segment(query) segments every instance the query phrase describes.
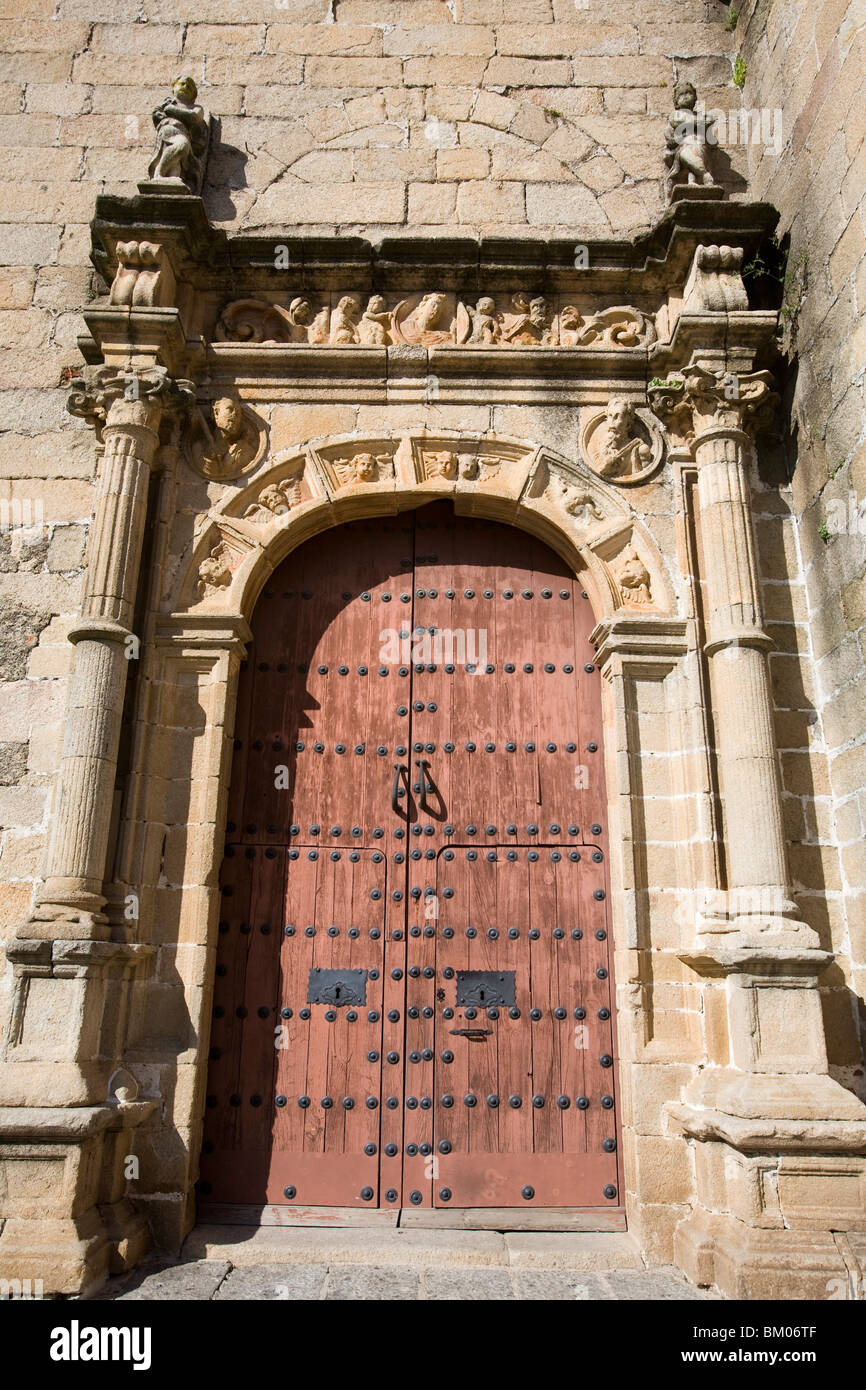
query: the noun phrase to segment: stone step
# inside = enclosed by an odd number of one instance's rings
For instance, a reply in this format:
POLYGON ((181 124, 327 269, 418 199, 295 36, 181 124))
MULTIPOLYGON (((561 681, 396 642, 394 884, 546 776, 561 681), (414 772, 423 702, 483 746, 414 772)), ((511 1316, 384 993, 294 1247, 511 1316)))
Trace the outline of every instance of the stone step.
POLYGON ((209 1226, 195 1227, 184 1244, 183 1259, 225 1261, 236 1267, 273 1264, 291 1265, 348 1263, 375 1266, 494 1266, 541 1270, 640 1270, 645 1267, 635 1240, 629 1233, 541 1232, 510 1232, 379 1228, 344 1228, 209 1226))

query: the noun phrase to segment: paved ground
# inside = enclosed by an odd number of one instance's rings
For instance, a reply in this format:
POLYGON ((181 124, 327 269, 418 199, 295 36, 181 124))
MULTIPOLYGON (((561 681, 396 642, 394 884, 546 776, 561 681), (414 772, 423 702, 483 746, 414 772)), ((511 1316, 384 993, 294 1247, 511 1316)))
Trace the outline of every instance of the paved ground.
POLYGON ((112 1282, 94 1296, 98 1300, 256 1300, 504 1301, 525 1300, 713 1300, 719 1295, 692 1287, 676 1269, 646 1269, 629 1235, 524 1233, 386 1231, 199 1227, 190 1235, 181 1259, 154 1261, 112 1282))
POLYGON ((616 1270, 601 1272, 522 1270, 506 1267, 441 1267, 373 1266, 362 1264, 259 1265, 234 1268, 221 1261, 196 1261, 154 1266, 118 1280, 95 1296, 98 1300, 385 1300, 546 1300, 710 1300, 714 1295, 689 1285, 678 1271, 666 1269, 648 1271, 616 1270))

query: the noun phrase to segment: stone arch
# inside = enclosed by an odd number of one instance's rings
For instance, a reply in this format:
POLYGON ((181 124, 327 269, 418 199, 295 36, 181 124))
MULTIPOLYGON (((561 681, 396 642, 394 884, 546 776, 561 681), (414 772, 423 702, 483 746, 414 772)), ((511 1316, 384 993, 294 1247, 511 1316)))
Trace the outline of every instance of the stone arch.
POLYGON ((187 560, 168 602, 178 612, 207 615, 238 613, 248 619, 268 575, 298 544, 347 520, 400 512, 441 497, 451 497, 457 512, 503 521, 542 538, 585 582, 599 621, 620 613, 669 615, 678 611, 664 559, 651 535, 622 491, 599 478, 584 465, 553 450, 508 436, 419 431, 378 437, 336 436, 274 455, 241 487, 226 494, 201 518, 187 560))

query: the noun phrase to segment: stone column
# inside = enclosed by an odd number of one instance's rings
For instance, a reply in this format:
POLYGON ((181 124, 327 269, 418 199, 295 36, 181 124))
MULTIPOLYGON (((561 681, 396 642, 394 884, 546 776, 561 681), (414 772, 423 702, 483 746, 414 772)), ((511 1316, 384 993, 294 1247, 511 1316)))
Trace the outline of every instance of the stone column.
POLYGON ((131 630, 140 566, 150 477, 164 412, 181 408, 193 393, 187 383, 173 380, 162 365, 144 365, 134 369, 100 368, 75 383, 68 407, 94 424, 104 446, 90 540, 82 615, 70 634, 76 653, 54 815, 47 853, 45 886, 36 907, 5 950, 14 970, 13 1002, 0 1067, 0 1189, 8 1194, 0 1236, 0 1264, 10 1276, 42 1278, 50 1291, 73 1292, 139 1258, 150 1240, 146 1224, 124 1195, 123 1167, 134 1129, 149 1117, 158 1101, 137 1099, 137 1083, 116 1068, 134 972, 153 948, 111 937, 103 893, 126 678, 137 640, 131 630), (32 1194, 47 1180, 50 1190, 37 1205, 32 1194))
POLYGON ((818 945, 816 936, 799 918, 789 890, 767 653, 772 644, 763 628, 752 531, 748 464, 753 445, 744 426, 772 401, 769 373, 733 375, 699 369, 690 370, 682 383, 655 394, 654 407, 663 415, 672 411, 687 413, 693 433, 692 450, 697 463, 707 630, 706 652, 710 668, 727 851, 727 894, 703 904, 703 931, 736 933, 741 943, 759 939, 766 945, 769 932, 779 943, 818 945))
POLYGON ((159 366, 122 373, 108 368, 75 383, 67 407, 101 429, 104 449, 88 554, 86 586, 81 618, 68 635, 77 646, 59 780, 59 795, 47 853, 45 886, 31 920, 17 933, 32 938, 108 938, 103 888, 126 677, 136 641, 131 626, 138 580, 151 468, 159 443, 159 425, 164 412, 182 407, 189 394, 185 383, 178 384, 159 366))
MULTIPOLYGON (((818 980, 832 958, 793 903, 787 867, 767 655, 771 643, 763 629, 751 518, 748 464, 753 446, 748 427, 771 397, 769 374, 718 369, 718 351, 696 352, 681 378, 650 389, 652 408, 689 442, 697 466, 701 546, 699 563, 706 599, 706 643, 719 774, 725 814, 726 881, 710 889, 695 916, 695 940, 678 954, 703 980, 708 1053, 704 1069, 667 1112, 695 1147, 699 1208, 676 1230, 677 1261, 698 1282, 715 1282, 734 1297, 826 1297, 825 1287, 844 1268, 834 1231, 859 1228, 856 1207, 840 1212, 837 1182, 866 1183, 866 1107, 829 1075, 818 980)), ((732 359, 740 368, 750 356, 745 350, 732 359)))

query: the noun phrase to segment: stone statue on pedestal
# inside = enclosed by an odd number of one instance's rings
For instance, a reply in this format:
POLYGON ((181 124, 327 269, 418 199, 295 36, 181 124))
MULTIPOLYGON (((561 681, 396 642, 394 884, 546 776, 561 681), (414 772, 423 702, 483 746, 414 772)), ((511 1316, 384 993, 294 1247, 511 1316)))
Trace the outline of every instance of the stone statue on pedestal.
POLYGON ((674 91, 675 109, 668 117, 666 126, 665 179, 666 201, 671 202, 675 187, 686 185, 718 186, 707 165, 710 145, 716 143, 713 132, 714 118, 696 112, 697 96, 696 90, 690 82, 677 83, 674 91))
POLYGON ((190 76, 181 76, 172 83, 172 93, 153 109, 152 118, 157 134, 156 148, 148 170, 150 179, 154 182, 182 180, 192 193, 199 193, 203 182, 204 168, 210 136, 210 115, 197 101, 197 85, 190 76))

